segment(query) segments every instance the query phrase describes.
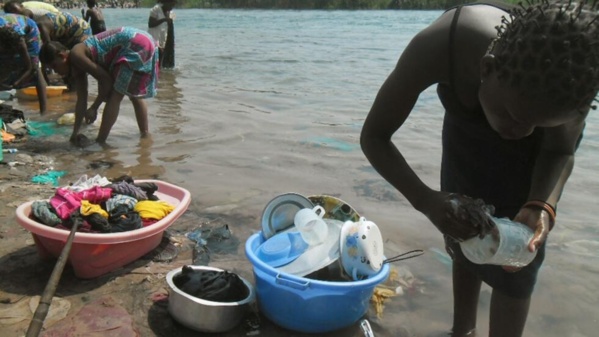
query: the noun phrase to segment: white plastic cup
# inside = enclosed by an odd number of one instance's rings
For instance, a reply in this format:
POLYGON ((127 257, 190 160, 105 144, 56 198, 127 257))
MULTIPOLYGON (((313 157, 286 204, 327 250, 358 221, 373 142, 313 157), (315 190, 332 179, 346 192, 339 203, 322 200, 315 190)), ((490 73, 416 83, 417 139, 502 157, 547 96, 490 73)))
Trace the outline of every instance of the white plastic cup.
POLYGON ((476 237, 466 240, 460 243, 463 254, 472 262, 478 264, 491 264, 504 266, 523 267, 529 264, 536 257, 536 251, 531 253, 528 249, 528 245, 534 234, 533 230, 524 224, 512 221, 507 218, 493 218, 498 232, 489 234, 482 238, 476 237))
POLYGON ((305 208, 300 210, 295 214, 294 223, 304 241, 310 245, 317 245, 324 242, 328 234, 328 227, 326 223, 322 218, 324 216, 325 212, 324 208, 320 206, 315 206, 313 209, 305 208))

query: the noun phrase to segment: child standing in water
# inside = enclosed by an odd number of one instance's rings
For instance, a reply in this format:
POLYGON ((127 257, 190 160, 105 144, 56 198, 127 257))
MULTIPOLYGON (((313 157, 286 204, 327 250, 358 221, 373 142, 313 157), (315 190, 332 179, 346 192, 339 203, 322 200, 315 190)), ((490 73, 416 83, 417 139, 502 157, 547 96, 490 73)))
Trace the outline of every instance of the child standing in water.
POLYGON ((120 105, 124 96, 128 96, 133 105, 140 133, 144 136, 149 133, 146 99, 155 96, 158 73, 158 60, 157 49, 154 39, 147 33, 138 29, 129 27, 123 27, 109 30, 89 38, 82 43, 77 44, 70 50, 58 42, 51 42, 43 45, 40 55, 41 60, 58 73, 71 79, 77 93, 76 114, 74 127, 70 140, 77 144, 81 138, 79 132, 83 120, 90 124, 96 120, 97 110, 102 102, 106 101, 99 132, 96 141, 100 143, 105 143, 112 127, 116 121, 119 113, 120 105), (88 85, 87 74, 91 75, 98 81, 99 93, 91 107, 87 108, 88 85))
POLYGON ((91 27, 92 33, 94 35, 106 31, 106 27, 102 11, 97 5, 96 0, 87 0, 87 4, 88 8, 86 12, 84 17, 91 27))
POLYGON ((459 6, 448 10, 429 26, 415 36, 403 52, 396 66, 382 86, 366 119, 361 135, 362 150, 376 171, 404 195, 416 210, 422 212, 445 237, 446 247, 453 260, 454 319, 451 337, 476 336, 477 306, 482 281, 492 286, 489 337, 522 337, 537 276, 545 255, 545 241, 555 223, 555 209, 573 167, 575 152, 582 137, 586 117, 599 90, 599 18, 597 2, 530 0, 527 4, 511 8, 507 5, 478 3, 459 6), (412 112, 420 94, 431 85, 436 85, 439 98, 445 109, 442 137, 441 190, 437 191, 424 184, 392 141, 393 134, 397 132, 412 112), (478 235, 486 235, 494 225, 489 216, 493 209, 485 204, 494 205, 496 217, 506 217, 527 225, 535 231, 527 249, 538 252, 533 262, 521 269, 472 263, 463 256, 459 242, 478 235))
POLYGON ((157 41, 159 49, 160 67, 163 68, 174 68, 174 26, 173 22, 174 16, 173 9, 176 4, 176 0, 158 0, 157 4, 151 9, 148 21, 148 31, 154 38, 157 41))

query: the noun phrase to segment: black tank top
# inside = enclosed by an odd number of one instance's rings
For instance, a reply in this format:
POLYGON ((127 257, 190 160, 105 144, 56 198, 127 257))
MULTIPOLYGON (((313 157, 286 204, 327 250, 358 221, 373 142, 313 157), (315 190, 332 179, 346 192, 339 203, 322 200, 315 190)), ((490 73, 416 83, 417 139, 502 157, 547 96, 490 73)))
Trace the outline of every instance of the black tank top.
MULTIPOLYGON (((528 197, 533 169, 539 148, 543 130, 539 127, 530 136, 517 140, 504 140, 489 125, 481 107, 466 108, 454 91, 455 75, 454 68, 457 55, 454 44, 457 24, 462 6, 457 6, 449 33, 449 84, 441 83, 437 85, 437 93, 446 111, 443 126, 443 145, 441 175, 441 190, 463 194, 476 198, 481 198, 487 203, 496 206, 496 215, 501 216, 513 217, 528 197)), ((514 7, 507 4, 485 1, 466 5, 490 5, 506 11, 514 7)))

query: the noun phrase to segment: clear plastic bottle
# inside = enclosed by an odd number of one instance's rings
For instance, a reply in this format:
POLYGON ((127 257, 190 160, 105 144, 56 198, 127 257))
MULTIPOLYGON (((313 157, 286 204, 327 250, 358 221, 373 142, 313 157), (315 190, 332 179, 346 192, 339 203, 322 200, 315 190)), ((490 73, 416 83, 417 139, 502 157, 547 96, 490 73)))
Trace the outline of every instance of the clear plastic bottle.
POLYGON ((475 237, 460 243, 463 254, 472 262, 478 264, 490 264, 506 266, 523 267, 529 264, 536 257, 536 251, 531 253, 528 249, 528 245, 534 234, 531 228, 521 223, 515 222, 507 218, 492 218, 496 226, 497 230, 481 238, 475 237))

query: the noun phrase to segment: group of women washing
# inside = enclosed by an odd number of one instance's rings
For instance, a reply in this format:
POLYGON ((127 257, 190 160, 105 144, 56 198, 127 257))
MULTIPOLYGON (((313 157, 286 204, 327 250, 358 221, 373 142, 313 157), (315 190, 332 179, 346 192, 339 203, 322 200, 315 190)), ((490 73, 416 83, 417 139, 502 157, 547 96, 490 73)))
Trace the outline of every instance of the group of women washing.
POLYGON ((48 80, 47 73, 51 71, 58 72, 77 94, 77 101, 75 109, 75 122, 70 140, 77 145, 87 144, 87 138, 79 134, 83 121, 91 125, 96 119, 101 102, 105 102, 101 124, 96 141, 101 144, 105 142, 118 116, 120 105, 125 95, 129 97, 133 105, 141 136, 148 134, 147 104, 143 99, 155 96, 159 65, 158 47, 156 40, 148 33, 135 28, 123 27, 107 30, 101 12, 97 10, 95 0, 88 0, 89 9, 85 17, 91 22, 67 12, 62 12, 51 5, 33 1, 27 2, 9 1, 4 6, 5 15, 0 15, 0 60, 5 67, 0 71, 0 90, 17 89, 32 86, 36 86, 41 115, 47 111, 46 87, 48 80), (88 73, 98 81, 98 96, 88 108, 88 73))

